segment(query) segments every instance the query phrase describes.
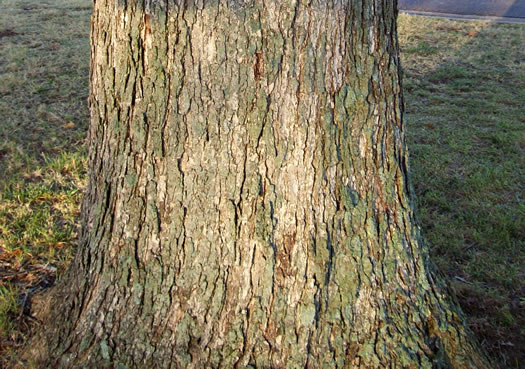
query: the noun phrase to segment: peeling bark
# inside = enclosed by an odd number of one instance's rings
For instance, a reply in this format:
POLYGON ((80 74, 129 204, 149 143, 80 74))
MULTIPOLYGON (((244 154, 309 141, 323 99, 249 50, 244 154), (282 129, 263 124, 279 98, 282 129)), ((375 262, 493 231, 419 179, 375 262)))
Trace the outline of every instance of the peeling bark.
POLYGON ((465 330, 461 313, 433 268, 414 216, 413 194, 407 176, 407 154, 404 141, 399 56, 396 29, 396 1, 371 0, 323 1, 232 0, 228 1, 96 0, 92 21, 90 160, 89 184, 83 208, 81 246, 68 275, 54 293, 55 304, 60 306, 45 332, 47 345, 40 359, 43 367, 82 368, 487 368, 491 367, 465 330))

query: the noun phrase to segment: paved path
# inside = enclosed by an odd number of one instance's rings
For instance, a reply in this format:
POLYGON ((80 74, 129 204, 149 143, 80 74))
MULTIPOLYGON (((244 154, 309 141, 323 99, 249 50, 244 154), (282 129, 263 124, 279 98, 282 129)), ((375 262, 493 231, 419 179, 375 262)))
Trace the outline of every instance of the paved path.
POLYGON ((525 0, 399 0, 399 10, 432 13, 443 13, 459 15, 478 16, 506 17, 517 18, 525 18, 525 0))

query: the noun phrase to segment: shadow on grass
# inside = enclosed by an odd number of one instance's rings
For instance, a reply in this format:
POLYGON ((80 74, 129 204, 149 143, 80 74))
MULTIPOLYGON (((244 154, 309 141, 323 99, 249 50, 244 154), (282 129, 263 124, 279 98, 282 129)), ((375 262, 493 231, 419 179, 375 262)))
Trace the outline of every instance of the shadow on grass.
POLYGON ((505 368, 515 368, 525 361, 525 342, 522 330, 525 325, 524 297, 525 291, 523 284, 525 209, 522 198, 524 172, 523 161, 524 152, 522 103, 525 99, 523 84, 525 78, 523 40, 525 26, 434 19, 403 16, 400 21, 402 50, 405 69, 405 89, 407 132, 411 154, 412 176, 419 202, 419 211, 425 237, 431 245, 434 259, 452 284, 473 330, 494 359, 505 368))

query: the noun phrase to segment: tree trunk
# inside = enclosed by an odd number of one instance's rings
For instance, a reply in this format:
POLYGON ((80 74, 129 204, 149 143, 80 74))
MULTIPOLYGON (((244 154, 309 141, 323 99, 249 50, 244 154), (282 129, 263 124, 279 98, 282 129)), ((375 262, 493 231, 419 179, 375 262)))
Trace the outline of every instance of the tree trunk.
POLYGON ((59 307, 48 325, 40 360, 41 366, 67 368, 487 368, 491 367, 466 332, 460 312, 434 271, 414 217, 413 194, 407 178, 407 155, 404 141, 399 56, 396 29, 397 1, 369 0, 227 0, 96 0, 92 22, 90 161, 89 183, 84 205, 81 242, 75 262, 52 298, 59 307))

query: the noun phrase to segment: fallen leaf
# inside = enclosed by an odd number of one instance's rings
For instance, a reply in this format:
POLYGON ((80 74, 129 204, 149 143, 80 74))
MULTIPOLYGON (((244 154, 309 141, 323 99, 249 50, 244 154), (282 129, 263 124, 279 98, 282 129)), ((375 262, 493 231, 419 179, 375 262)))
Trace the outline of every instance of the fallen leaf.
POLYGON ((468 33, 468 36, 473 37, 475 37, 479 35, 479 32, 473 31, 472 31, 468 33))
POLYGON ((71 121, 67 123, 62 126, 62 128, 67 129, 71 129, 75 127, 75 123, 71 121))
POLYGON ((56 247, 54 248, 60 249, 58 248, 62 248, 68 245, 64 242, 58 242, 54 245, 56 247))

